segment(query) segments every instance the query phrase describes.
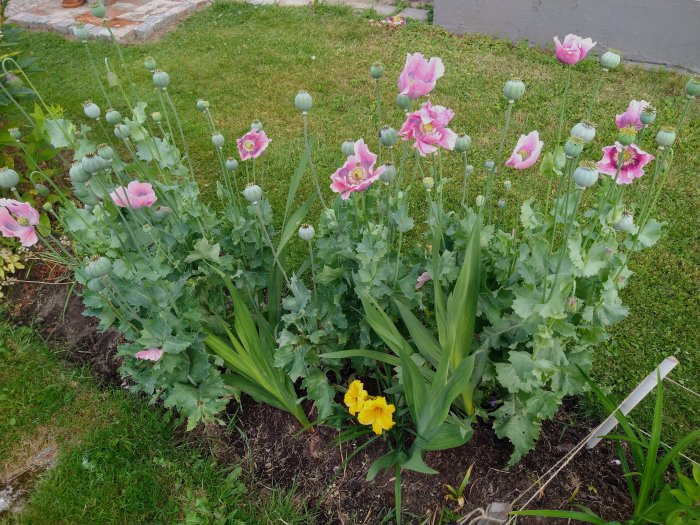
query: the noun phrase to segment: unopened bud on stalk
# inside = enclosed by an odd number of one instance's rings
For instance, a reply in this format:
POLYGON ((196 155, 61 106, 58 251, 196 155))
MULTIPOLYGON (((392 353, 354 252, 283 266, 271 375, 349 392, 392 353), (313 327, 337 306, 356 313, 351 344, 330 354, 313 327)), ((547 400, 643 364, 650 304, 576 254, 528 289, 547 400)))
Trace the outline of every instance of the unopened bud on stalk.
POLYGON ((519 79, 513 79, 506 82, 503 89, 503 94, 507 100, 511 103, 515 102, 523 96, 525 92, 525 84, 519 79))
POLYGON ((209 102, 203 99, 198 99, 196 105, 197 109, 203 112, 204 112, 208 111, 210 106, 209 102))
POLYGON ((237 160, 233 157, 229 157, 225 162, 225 166, 227 170, 232 172, 237 170, 237 169, 239 165, 237 160))
POLYGON ((674 128, 668 127, 662 127, 657 134, 656 139, 657 143, 661 149, 663 148, 672 146, 676 138, 676 133, 674 128))
POLYGON ((573 175, 574 181, 578 189, 583 189, 591 187, 597 182, 599 175, 596 163, 589 161, 584 161, 576 168, 573 175))
POLYGON ((687 81, 685 88, 686 95, 691 98, 694 98, 700 96, 700 78, 694 77, 687 81))
POLYGON ((106 111, 105 118, 106 122, 112 125, 116 125, 120 123, 122 118, 121 114, 117 111, 111 108, 106 111))
POLYGON ((255 204, 262 199, 262 191, 261 187, 255 184, 248 184, 242 193, 245 199, 249 201, 250 203, 255 204))
POLYGON ((406 111, 410 108, 411 102, 411 98, 404 94, 399 94, 396 98, 396 103, 402 110, 406 111))
POLYGON ((220 133, 214 133, 211 138, 212 144, 218 149, 220 149, 224 147, 225 141, 224 136, 220 133))
POLYGON ((649 105, 641 110, 640 116, 640 120, 642 124, 646 126, 650 125, 655 121, 656 115, 656 110, 653 106, 649 105))
POLYGON ((121 83, 119 78, 117 74, 110 70, 111 71, 108 71, 106 76, 109 87, 114 88, 119 87, 121 83))
POLYGON ((476 206, 480 208, 484 206, 485 202, 485 197, 482 195, 477 195, 475 202, 476 206))
POLYGON ((309 112, 312 107, 313 103, 312 96, 308 92, 304 91, 299 91, 294 99, 294 104, 297 109, 303 113, 309 112))
POLYGON ((23 83, 21 79, 16 75, 12 73, 7 73, 6 78, 5 76, 6 82, 6 84, 10 87, 14 89, 20 89, 23 87, 23 83))
POLYGON ((298 234, 301 239, 307 242, 313 240, 315 234, 315 230, 313 226, 305 223, 301 225, 298 231, 298 234))
POLYGON ((251 131, 260 131, 264 128, 262 122, 256 119, 257 120, 252 121, 250 127, 251 131))
POLYGON ((564 146, 565 154, 569 157, 577 157, 583 152, 584 141, 577 137, 571 136, 567 141, 564 146))
POLYGON ((571 132, 571 136, 577 138, 581 140, 585 143, 589 143, 595 138, 596 130, 594 125, 590 122, 586 121, 582 121, 573 126, 571 132))
POLYGON ((380 140, 382 145, 386 147, 392 147, 398 143, 399 139, 398 135, 395 129, 388 126, 384 126, 380 132, 380 140))
POLYGON ((396 169, 394 165, 388 162, 384 167, 383 171, 380 175, 380 180, 386 184, 391 184, 396 176, 396 169))
POLYGON ((21 137, 21 133, 19 129, 20 128, 14 127, 8 129, 8 131, 10 135, 14 140, 19 141, 21 137))
POLYGON ((170 83, 170 79, 168 73, 164 71, 160 70, 156 70, 153 74, 152 78, 155 86, 161 89, 165 90, 170 83))
POLYGON ((16 187, 19 182, 19 177, 18 173, 14 170, 3 166, 0 170, 0 187, 6 189, 11 189, 16 187))
POLYGON ((354 155, 354 151, 355 143, 356 142, 348 140, 344 142, 343 143, 341 147, 341 152, 346 156, 354 155))
POLYGON ((49 202, 47 202, 43 204, 42 209, 45 211, 49 212, 53 210, 53 205, 49 202))
POLYGON ((468 151, 471 145, 472 141, 469 135, 464 134, 458 136, 455 142, 454 150, 461 153, 468 151))
POLYGON ((370 68, 370 74, 373 79, 377 80, 381 78, 382 78, 384 72, 384 68, 382 64, 378 62, 375 62, 370 68))
POLYGON ((99 118, 101 114, 101 110, 96 104, 91 101, 86 101, 83 105, 85 115, 89 118, 95 119, 99 118))
MULTIPOLYGON (((37 192, 38 195, 45 198, 49 196, 50 195, 50 191, 48 187, 43 184, 37 183, 34 187, 37 192)), ((46 203, 49 204, 51 203, 46 203)))
POLYGON ((576 297, 575 296, 571 296, 567 298, 566 303, 566 310, 570 313, 575 313, 578 309, 578 301, 576 297))
POLYGON ((628 146, 634 143, 635 139, 636 139, 637 133, 634 127, 629 126, 620 129, 618 133, 618 142, 624 146, 628 146))
POLYGON ((424 177, 422 181, 424 189, 428 192, 429 192, 434 188, 435 182, 433 177, 427 176, 428 177, 424 177))
POLYGON ((603 69, 605 71, 613 70, 620 64, 621 58, 620 54, 610 50, 601 55, 600 62, 603 69))
POLYGON ((147 56, 144 60, 144 65, 146 69, 153 73, 156 70, 157 64, 154 58, 150 56, 147 56))

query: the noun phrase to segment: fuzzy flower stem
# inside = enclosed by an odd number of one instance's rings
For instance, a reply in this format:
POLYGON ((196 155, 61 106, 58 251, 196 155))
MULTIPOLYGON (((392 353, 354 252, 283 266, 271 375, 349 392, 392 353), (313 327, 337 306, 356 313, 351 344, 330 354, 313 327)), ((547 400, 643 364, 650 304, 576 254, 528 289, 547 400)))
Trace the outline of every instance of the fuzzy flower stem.
POLYGON ((318 179, 316 173, 312 158, 312 154, 310 144, 308 138, 308 116, 306 112, 301 113, 303 117, 304 131, 304 141, 306 152, 308 157, 308 161, 314 182, 320 201, 324 209, 328 209, 327 208, 325 201, 322 195, 318 179))
POLYGON ((406 160, 408 156, 409 148, 408 142, 404 140, 402 147, 402 151, 397 180, 396 189, 397 194, 401 190, 402 184, 405 168, 406 160))
POLYGON ((462 194, 461 205, 464 206, 467 201, 468 197, 469 181, 470 178, 468 173, 468 169, 467 152, 463 152, 462 155, 464 168, 463 181, 463 189, 462 194))
POLYGON ((308 241, 309 252, 310 256, 310 262, 312 277, 312 285, 313 289, 314 299, 316 299, 317 293, 316 281, 315 264, 313 250, 312 241, 308 241))
POLYGON ((684 122, 693 99, 689 98, 688 96, 685 103, 677 124, 676 125, 676 131, 680 130, 684 122))
POLYGON ((576 197, 574 209, 570 221, 568 221, 565 229, 563 243, 561 248, 561 252, 555 273, 555 277, 548 297, 546 298, 549 303, 556 288, 562 264, 567 251, 567 246, 572 224, 575 220, 583 191, 579 189, 576 192, 576 197))
POLYGON ((195 175, 192 164, 188 146, 180 118, 177 110, 171 98, 166 89, 163 92, 174 115, 175 119, 179 132, 187 160, 190 171, 192 182, 196 182, 195 175))
POLYGON ((157 89, 158 94, 161 105, 162 110, 162 114, 165 118, 169 134, 170 140, 174 145, 175 142, 175 137, 172 126, 170 118, 169 113, 165 104, 165 100, 162 89, 157 89))
POLYGON ((94 74, 99 88, 108 106, 112 107, 113 105, 109 97, 102 81, 99 74, 91 51, 88 42, 83 42, 84 47, 92 70, 94 74))
POLYGON ((485 202, 484 206, 488 208, 488 222, 491 223, 492 219, 492 210, 490 204, 490 199, 492 190, 493 180, 497 166, 500 162, 511 118, 512 110, 514 103, 510 100, 505 115, 504 126, 503 126, 499 145, 494 163, 488 174, 485 195, 485 202))
POLYGON ((572 68, 571 66, 567 66, 567 71, 565 79, 565 83, 560 106, 558 127, 556 144, 560 143, 562 134, 565 114, 566 105, 569 87, 571 82, 572 68))
POLYGON ((258 202, 256 203, 252 203, 251 206, 254 210, 258 219, 266 242, 271 250, 275 262, 279 268, 283 276, 288 288, 291 288, 289 280, 285 270, 278 258, 277 253, 267 231, 261 209, 260 203, 258 202))
MULTIPOLYGON (((381 96, 380 79, 376 79, 376 90, 375 94, 376 98, 376 114, 378 130, 381 125, 382 120, 381 101, 381 96)), ((380 150, 381 148, 381 140, 380 142, 380 150)))
POLYGON ((119 42, 116 39, 107 20, 103 19, 103 24, 107 29, 109 33, 111 41, 117 51, 123 72, 126 79, 130 86, 134 99, 138 99, 135 86, 128 71, 119 42))
POLYGON ((604 75, 600 74, 594 86, 594 88, 589 105, 586 112, 585 120, 589 121, 596 105, 600 90, 603 80, 603 76, 604 75))

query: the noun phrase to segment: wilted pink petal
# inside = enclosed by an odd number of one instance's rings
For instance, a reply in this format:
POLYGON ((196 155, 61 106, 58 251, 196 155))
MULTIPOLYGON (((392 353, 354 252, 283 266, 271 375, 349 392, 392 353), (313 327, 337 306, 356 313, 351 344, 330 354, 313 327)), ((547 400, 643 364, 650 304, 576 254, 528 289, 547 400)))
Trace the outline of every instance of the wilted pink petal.
POLYGON ((423 272, 417 279, 416 286, 416 290, 421 289, 424 285, 426 283, 431 280, 432 280, 432 275, 428 272, 423 272))
POLYGON ((432 106, 429 101, 418 110, 409 114, 399 133, 404 141, 415 140, 414 145, 423 157, 437 151, 441 147, 449 150, 453 150, 458 135, 447 127, 454 114, 453 110, 440 106, 432 106))
POLYGON ((429 93, 435 86, 438 79, 444 75, 445 69, 444 65, 440 58, 432 57, 428 62, 420 52, 414 54, 407 54, 405 66, 398 80, 398 86, 400 94, 403 94, 414 100, 429 93))
POLYGON ((526 169, 532 166, 539 158, 544 142, 539 140, 539 134, 536 130, 526 135, 521 135, 511 155, 504 165, 520 170, 526 169))
POLYGON ((127 185, 126 190, 122 185, 109 194, 113 201, 117 206, 126 208, 137 209, 144 207, 150 207, 158 200, 150 183, 142 183, 138 181, 132 181, 127 185))
POLYGON ((596 44, 591 38, 582 38, 573 34, 568 34, 565 38, 562 44, 557 36, 554 37, 555 47, 555 57, 562 63, 570 65, 574 65, 584 58, 587 54, 596 44))
POLYGON ((353 192, 362 191, 371 186, 380 176, 385 170, 384 166, 375 167, 377 156, 370 151, 362 139, 355 142, 354 149, 354 154, 347 157, 345 164, 341 167, 331 176, 332 182, 330 188, 335 192, 339 193, 342 199, 348 199, 353 192))
POLYGON ((155 362, 160 360, 163 354, 163 350, 156 348, 152 348, 150 349, 138 352, 135 355, 136 358, 142 360, 151 361, 155 362))
POLYGON ((22 246, 27 247, 34 245, 38 240, 35 227, 39 222, 39 214, 30 204, 12 199, 8 199, 0 198, 0 231, 4 237, 10 238, 14 237, 20 240, 22 246))
POLYGON ((643 168, 654 159, 654 156, 642 150, 635 144, 631 144, 625 151, 620 170, 618 175, 618 168, 622 151, 622 145, 617 141, 614 146, 603 147, 603 157, 597 164, 599 172, 607 174, 613 178, 618 177, 615 181, 618 184, 630 184, 636 179, 643 176, 644 172, 643 168))
POLYGON ((631 100, 627 109, 624 113, 616 115, 616 123, 618 128, 633 127, 636 131, 640 131, 642 129, 643 125, 640 117, 643 110, 649 106, 649 102, 642 100, 639 101, 635 100, 631 100))
POLYGON ((267 136, 264 130, 251 130, 236 140, 239 153, 241 160, 246 160, 259 157, 266 149, 271 141, 267 136))

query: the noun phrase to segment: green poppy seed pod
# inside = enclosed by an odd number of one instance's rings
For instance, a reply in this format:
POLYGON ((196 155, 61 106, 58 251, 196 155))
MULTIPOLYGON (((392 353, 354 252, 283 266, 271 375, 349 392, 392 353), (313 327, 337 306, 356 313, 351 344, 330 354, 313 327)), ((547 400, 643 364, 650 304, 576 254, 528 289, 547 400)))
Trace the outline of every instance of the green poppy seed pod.
POLYGON ((100 144, 97 148, 97 153, 99 157, 106 161, 111 161, 114 156, 114 151, 109 145, 105 144, 100 144))
POLYGON ((688 97, 693 98, 700 96, 700 78, 694 77, 689 79, 685 85, 685 92, 688 97))
POLYGON ((501 209, 505 208, 506 204, 506 200, 502 198, 497 201, 497 205, 499 209, 501 209))
POLYGON ((101 114, 101 110, 96 104, 91 101, 86 101, 83 105, 85 115, 89 118, 95 119, 99 118, 101 114))
POLYGON ((566 308, 567 312, 574 314, 578 309, 578 301, 576 297, 575 296, 571 296, 567 298, 566 303, 566 308))
POLYGON ((380 131, 380 141, 383 146, 388 147, 393 147, 398 143, 399 139, 397 131, 395 129, 388 126, 384 126, 380 131))
POLYGON ((129 138, 130 134, 130 130, 128 126, 124 124, 120 124, 116 126, 114 132, 116 137, 120 139, 125 140, 129 138))
POLYGON ((666 127, 662 127, 658 132, 656 138, 657 144, 662 148, 668 147, 672 146, 676 138, 676 133, 674 128, 666 127))
POLYGON ((384 166, 384 170, 380 175, 380 180, 386 184, 391 184, 395 178, 397 173, 394 164, 389 163, 384 166))
POLYGON ((644 126, 649 126, 654 122, 656 118, 656 109, 650 105, 641 110, 640 116, 640 120, 644 126))
POLYGON ((433 177, 427 176, 428 177, 424 177, 422 181, 424 189, 428 192, 429 192, 434 188, 435 182, 433 177))
POLYGON ((634 143, 637 133, 635 129, 631 127, 624 127, 619 130, 617 140, 624 146, 628 146, 634 143))
POLYGON ((467 175, 471 175, 473 173, 474 169, 473 165, 467 165, 466 167, 465 165, 465 170, 467 174, 467 175))
POLYGON ((476 206, 480 208, 484 206, 485 202, 485 197, 482 195, 477 195, 475 202, 476 206))
POLYGON ((145 68, 151 72, 155 71, 157 67, 157 64, 154 58, 150 56, 147 56, 144 60, 144 64, 145 68))
POLYGON ((21 137, 21 133, 19 129, 20 128, 14 127, 8 129, 8 131, 10 135, 14 140, 19 141, 21 137))
POLYGON ((294 104, 296 108, 300 111, 304 113, 308 112, 312 107, 313 103, 313 99, 309 93, 305 91, 299 91, 294 99, 294 104))
POLYGON ((491 170, 495 167, 495 164, 493 160, 486 160, 484 164, 485 168, 490 171, 491 170))
POLYGON ((0 187, 6 189, 11 189, 16 187, 19 182, 19 176, 17 172, 12 169, 5 167, 0 168, 0 187))
POLYGON ((44 197, 44 198, 49 196, 50 192, 48 187, 42 184, 35 184, 34 188, 37 192, 39 196, 44 197))
POLYGON ((262 199, 262 191, 261 187, 256 184, 248 184, 242 193, 245 199, 254 205, 262 199))
POLYGON ((90 7, 92 14, 97 18, 103 19, 104 18, 106 14, 106 10, 104 4, 101 3, 103 2, 94 2, 90 7))
POLYGON ((302 224, 298 230, 298 234, 301 239, 305 241, 312 241, 315 235, 315 230, 313 226, 309 224, 302 224))
POLYGON ((510 191, 512 188, 512 182, 509 180, 505 180, 504 183, 504 188, 506 191, 510 191))
POLYGON ((621 57, 619 54, 612 51, 607 51, 601 55, 600 60, 601 65, 604 70, 607 71, 615 69, 619 65, 621 61, 621 57))
POLYGON ((396 103, 402 110, 406 111, 410 108, 411 104, 411 98, 404 94, 399 94, 396 98, 396 103))
POLYGON ((162 116, 160 112, 152 112, 150 116, 155 123, 160 123, 162 120, 162 116))
POLYGON ((115 88, 120 86, 120 80, 117 74, 112 71, 108 71, 106 76, 109 87, 115 88))
MULTIPOLYGON (((42 205, 42 209, 45 211, 49 212, 53 210, 53 205, 49 202, 47 202, 42 205)), ((47 189, 47 196, 48 194, 48 187, 47 189)))
POLYGON ((93 291, 91 292, 97 293, 101 292, 106 286, 105 281, 100 278, 94 278, 96 279, 91 279, 87 282, 87 286, 88 290, 93 291))
POLYGON ((108 124, 115 126, 121 122, 122 118, 121 114, 117 111, 111 108, 107 110, 105 115, 105 119, 108 124))
POLYGON ((594 163, 583 163, 575 169, 573 176, 574 181, 578 189, 584 189, 594 186, 598 180, 599 176, 598 169, 594 163))
POLYGON ((263 126, 262 122, 256 119, 257 120, 252 121, 250 127, 251 131, 259 131, 263 130, 263 126))
POLYGON ((97 279, 108 275, 112 268, 111 261, 105 257, 100 257, 95 260, 90 262, 86 267, 85 272, 87 276, 93 279, 97 279))
POLYGON ((618 231, 629 232, 634 228, 633 216, 627 212, 624 212, 622 216, 618 222, 614 224, 614 229, 618 231))
POLYGON ((88 40, 90 36, 90 32, 83 22, 77 22, 72 28, 73 34, 77 40, 84 42, 88 40))
POLYGON ((229 157, 225 162, 225 166, 227 170, 232 172, 237 170, 237 169, 239 165, 237 160, 233 157, 229 157))
POLYGON ((168 207, 164 206, 158 206, 154 211, 154 220, 158 223, 164 220, 172 213, 172 209, 168 207))
POLYGON ((458 136, 455 142, 454 150, 461 153, 468 151, 471 145, 472 141, 469 135, 464 134, 458 136))
POLYGON ((225 141, 224 136, 220 133, 214 133, 211 138, 212 143, 215 147, 219 149, 223 148, 225 141))
POLYGON ((197 109, 203 112, 204 112, 208 111, 210 106, 209 102, 203 99, 198 99, 196 105, 197 109))
POLYGON ((374 63, 370 68, 370 74, 373 79, 377 80, 382 78, 384 71, 384 67, 379 63, 374 63))
POLYGON ((84 183, 91 179, 91 174, 84 170, 80 161, 75 161, 72 165, 69 171, 69 176, 72 182, 77 183, 84 183))
POLYGON ((596 134, 596 130, 593 124, 587 121, 583 121, 574 125, 571 131, 571 136, 579 139, 585 143, 590 143, 594 139, 596 134))
POLYGON ((512 103, 520 99, 524 95, 525 91, 525 84, 521 80, 517 79, 513 79, 506 82, 503 89, 503 94, 508 101, 512 103))
POLYGON ((564 151, 567 156, 572 157, 577 157, 582 153, 583 149, 583 142, 581 139, 572 136, 567 141, 564 146, 564 151))
POLYGON ((89 153, 84 155, 81 161, 82 169, 90 175, 94 175, 106 166, 106 164, 104 160, 93 153, 89 153))
POLYGON ((343 143, 341 147, 341 152, 346 156, 354 155, 355 142, 353 141, 348 140, 344 142, 343 143))
POLYGON ((165 90, 170 83, 170 79, 168 73, 164 71, 160 70, 156 70, 153 74, 152 78, 155 86, 161 89, 165 90))
POLYGON ((12 73, 8 73, 5 78, 6 78, 6 84, 10 87, 14 89, 20 89, 23 87, 23 83, 21 79, 16 75, 12 73))

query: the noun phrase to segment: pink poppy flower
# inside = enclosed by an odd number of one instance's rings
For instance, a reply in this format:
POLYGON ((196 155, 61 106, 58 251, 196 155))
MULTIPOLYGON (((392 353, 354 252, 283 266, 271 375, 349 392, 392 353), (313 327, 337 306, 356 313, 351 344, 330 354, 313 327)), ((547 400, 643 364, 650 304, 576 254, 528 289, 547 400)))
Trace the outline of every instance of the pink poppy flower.
POLYGON ((539 135, 537 129, 526 135, 521 135, 510 157, 505 163, 505 165, 519 170, 527 169, 533 165, 539 158, 544 142, 539 139, 539 135))
POLYGON ((453 110, 440 106, 432 106, 429 101, 417 111, 409 114, 399 133, 403 140, 415 140, 414 145, 423 156, 436 152, 439 146, 449 150, 453 150, 458 135, 447 127, 454 114, 453 110))
POLYGON ((372 154, 362 139, 355 142, 353 155, 349 155, 344 165, 337 170, 331 177, 332 181, 330 188, 335 192, 339 193, 343 200, 348 199, 353 192, 363 191, 369 187, 378 179, 385 169, 385 165, 374 168, 377 158, 376 154, 372 154))
POLYGON ((641 114, 644 109, 649 106, 649 102, 642 100, 639 101, 635 100, 631 100, 627 109, 624 113, 616 115, 616 123, 618 128, 633 127, 636 131, 640 131, 643 126, 640 117, 641 114))
POLYGON ((0 198, 0 231, 4 237, 9 238, 13 237, 19 239, 23 247, 28 247, 32 246, 38 242, 35 226, 39 223, 39 214, 30 204, 11 199, 0 198))
POLYGON ((150 183, 142 183, 138 181, 132 181, 127 185, 126 190, 122 185, 109 194, 116 206, 133 209, 138 209, 144 207, 150 207, 156 202, 157 198, 150 183))
POLYGON ((429 93, 435 86, 438 79, 444 75, 445 69, 443 62, 440 58, 434 57, 427 61, 421 53, 407 54, 405 66, 398 79, 398 86, 400 94, 406 95, 410 98, 414 100, 429 93))
POLYGON ((428 272, 423 272, 417 279, 416 286, 416 290, 421 289, 425 284, 431 280, 432 280, 432 275, 428 272))
POLYGON ((236 141, 241 160, 245 160, 259 157, 267 148, 271 140, 267 136, 264 130, 260 129, 261 130, 251 130, 238 139, 236 141))
POLYGON ((135 355, 136 358, 142 360, 151 361, 155 362, 160 360, 163 354, 163 350, 156 348, 152 348, 150 349, 138 352, 135 355))
POLYGON ((591 38, 582 38, 573 34, 568 34, 564 39, 563 43, 560 42, 558 37, 554 36, 555 48, 555 57, 563 64, 573 65, 585 58, 587 54, 596 44, 591 38))
MULTIPOLYGON (((625 151, 619 174, 616 181, 617 184, 630 184, 636 179, 643 176, 644 172, 643 168, 654 159, 654 156, 643 151, 635 144, 631 144, 625 151)), ((597 164, 599 172, 604 173, 610 176, 614 179, 617 173, 622 149, 622 145, 617 141, 614 146, 603 147, 604 156, 597 164)))

